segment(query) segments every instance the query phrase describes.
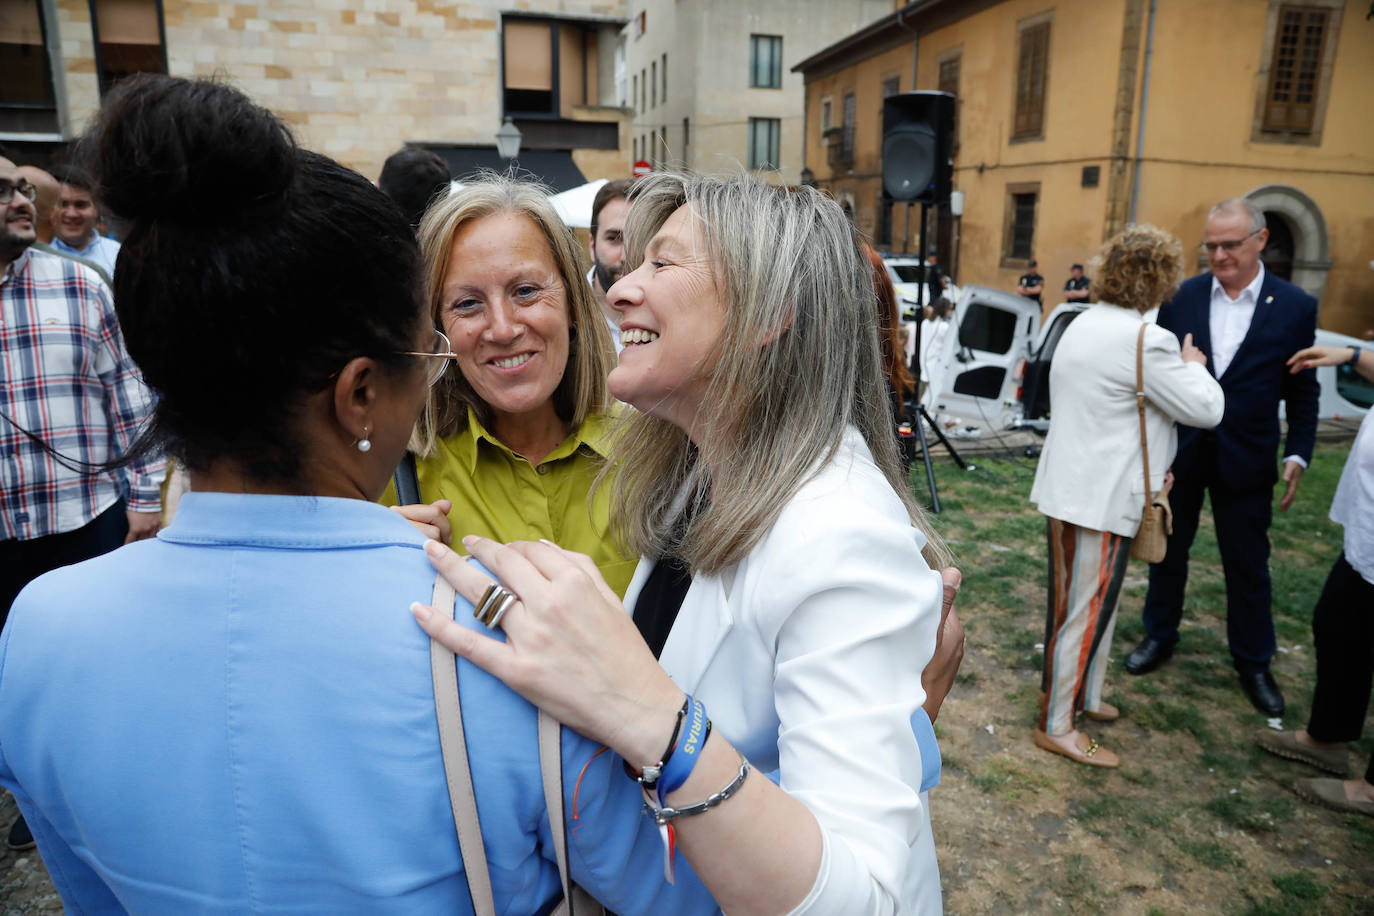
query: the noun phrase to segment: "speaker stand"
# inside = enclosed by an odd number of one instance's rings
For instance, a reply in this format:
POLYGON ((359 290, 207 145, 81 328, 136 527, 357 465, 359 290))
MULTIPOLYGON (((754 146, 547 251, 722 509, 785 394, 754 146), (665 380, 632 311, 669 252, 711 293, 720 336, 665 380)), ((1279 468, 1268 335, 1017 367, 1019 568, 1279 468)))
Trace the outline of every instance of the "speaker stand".
MULTIPOLYGON (((941 511, 938 489, 925 430, 928 423, 931 430, 960 468, 967 471, 975 468, 965 462, 924 407, 918 395, 916 415, 914 419, 931 496, 933 512, 938 515, 941 511)), ((929 267, 926 260, 927 244, 927 202, 921 201, 920 248, 918 254, 921 278, 918 295, 918 306, 915 339, 916 346, 914 362, 916 369, 916 378, 919 386, 921 363, 921 324, 924 318, 924 303, 929 285, 929 267)), ((907 213, 909 221, 910 203, 907 203, 907 213)))

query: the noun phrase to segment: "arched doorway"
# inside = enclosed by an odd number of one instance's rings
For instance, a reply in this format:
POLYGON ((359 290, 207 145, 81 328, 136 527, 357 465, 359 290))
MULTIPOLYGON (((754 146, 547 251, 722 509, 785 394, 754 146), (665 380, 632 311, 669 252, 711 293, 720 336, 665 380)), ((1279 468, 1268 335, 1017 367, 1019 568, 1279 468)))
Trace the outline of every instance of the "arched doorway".
POLYGON ((1269 236, 1261 257, 1266 269, 1283 280, 1291 282, 1294 256, 1294 238, 1292 229, 1286 217, 1275 211, 1264 212, 1269 236))
POLYGON ((1251 189, 1244 196, 1265 213, 1271 237, 1263 257, 1267 269, 1297 285, 1321 302, 1329 270, 1331 266, 1329 241, 1325 219, 1315 201, 1304 192, 1290 185, 1270 184, 1251 189))

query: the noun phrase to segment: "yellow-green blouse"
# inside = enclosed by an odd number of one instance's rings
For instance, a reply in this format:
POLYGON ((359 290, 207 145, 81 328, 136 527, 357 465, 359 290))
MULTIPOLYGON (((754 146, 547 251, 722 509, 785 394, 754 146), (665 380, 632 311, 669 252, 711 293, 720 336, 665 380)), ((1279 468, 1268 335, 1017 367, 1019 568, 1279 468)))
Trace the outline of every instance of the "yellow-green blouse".
MULTIPOLYGON (((622 551, 614 542, 609 529, 610 482, 602 486, 589 506, 588 495, 607 453, 611 416, 594 414, 535 466, 500 442, 469 409, 467 429, 438 441, 434 455, 416 460, 421 498, 426 503, 448 498, 453 504, 449 515, 455 549, 462 550, 458 539, 471 533, 503 542, 546 538, 563 547, 591 556, 611 588, 622 597, 630 582, 638 559, 622 551)), ((382 497, 383 504, 395 505, 394 483, 382 497)))

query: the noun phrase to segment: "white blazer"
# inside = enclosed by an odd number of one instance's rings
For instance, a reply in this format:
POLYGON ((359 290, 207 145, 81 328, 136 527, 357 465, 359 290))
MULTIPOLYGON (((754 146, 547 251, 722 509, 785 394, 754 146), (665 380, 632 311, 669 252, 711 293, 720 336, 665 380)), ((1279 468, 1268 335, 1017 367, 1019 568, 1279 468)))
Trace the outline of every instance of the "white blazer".
MULTIPOLYGON (((1130 310, 1099 302, 1083 313, 1065 331, 1054 354, 1050 376, 1051 405, 1050 424, 1029 498, 1043 514, 1081 527, 1131 537, 1137 533, 1146 496, 1135 393, 1137 336, 1144 318, 1130 310)), ((1220 385, 1202 364, 1182 362, 1180 343, 1173 333, 1149 323, 1145 333, 1143 376, 1152 492, 1158 490, 1178 448, 1175 422, 1210 430, 1221 421, 1225 401, 1220 385)))
MULTIPOLYGON (((678 685, 702 701, 715 727, 763 773, 780 770, 780 785, 813 811, 826 844, 821 868, 811 892, 794 913, 836 914, 939 913, 941 897, 928 811, 920 794, 921 760, 909 719, 926 698, 919 679, 933 653, 942 595, 941 579, 920 556, 924 541, 856 430, 850 429, 836 456, 800 489, 749 556, 720 574, 695 576, 659 660, 678 685)), ((626 606, 633 608, 653 564, 642 559, 626 594, 626 606)))

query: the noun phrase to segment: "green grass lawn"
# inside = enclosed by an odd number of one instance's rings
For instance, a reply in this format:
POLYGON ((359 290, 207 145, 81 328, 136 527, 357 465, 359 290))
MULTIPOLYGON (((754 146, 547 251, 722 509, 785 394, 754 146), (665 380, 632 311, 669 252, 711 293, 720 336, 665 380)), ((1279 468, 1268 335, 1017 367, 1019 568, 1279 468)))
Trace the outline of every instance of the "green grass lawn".
MULTIPOLYGON (((931 800, 950 912, 1043 911, 1065 909, 1075 912, 1374 913, 1374 820, 1317 809, 1290 792, 1293 780, 1316 773, 1259 751, 1252 734, 1266 724, 1238 687, 1226 645, 1224 583, 1210 513, 1205 509, 1192 555, 1181 641, 1172 660, 1151 676, 1129 677, 1120 663, 1144 634, 1140 620, 1147 568, 1133 561, 1122 596, 1105 697, 1124 712, 1119 723, 1079 725, 1124 759, 1118 772, 1084 767, 1032 748, 1030 738, 1038 716, 1046 596, 1045 519, 1027 502, 1036 463, 1030 459, 981 459, 970 473, 942 460, 936 467, 944 513, 934 518, 965 576, 958 607, 968 635, 968 650, 958 683, 937 725, 946 759, 945 779, 931 800)), ((1288 701, 1284 728, 1304 726, 1314 683, 1311 610, 1341 546, 1342 530, 1326 517, 1350 441, 1320 445, 1290 512, 1273 514, 1271 564, 1278 653, 1272 667, 1288 701)), ((1374 728, 1357 744, 1359 773, 1374 748, 1374 728)), ((926 497, 924 468, 911 475, 918 496, 926 497)))

